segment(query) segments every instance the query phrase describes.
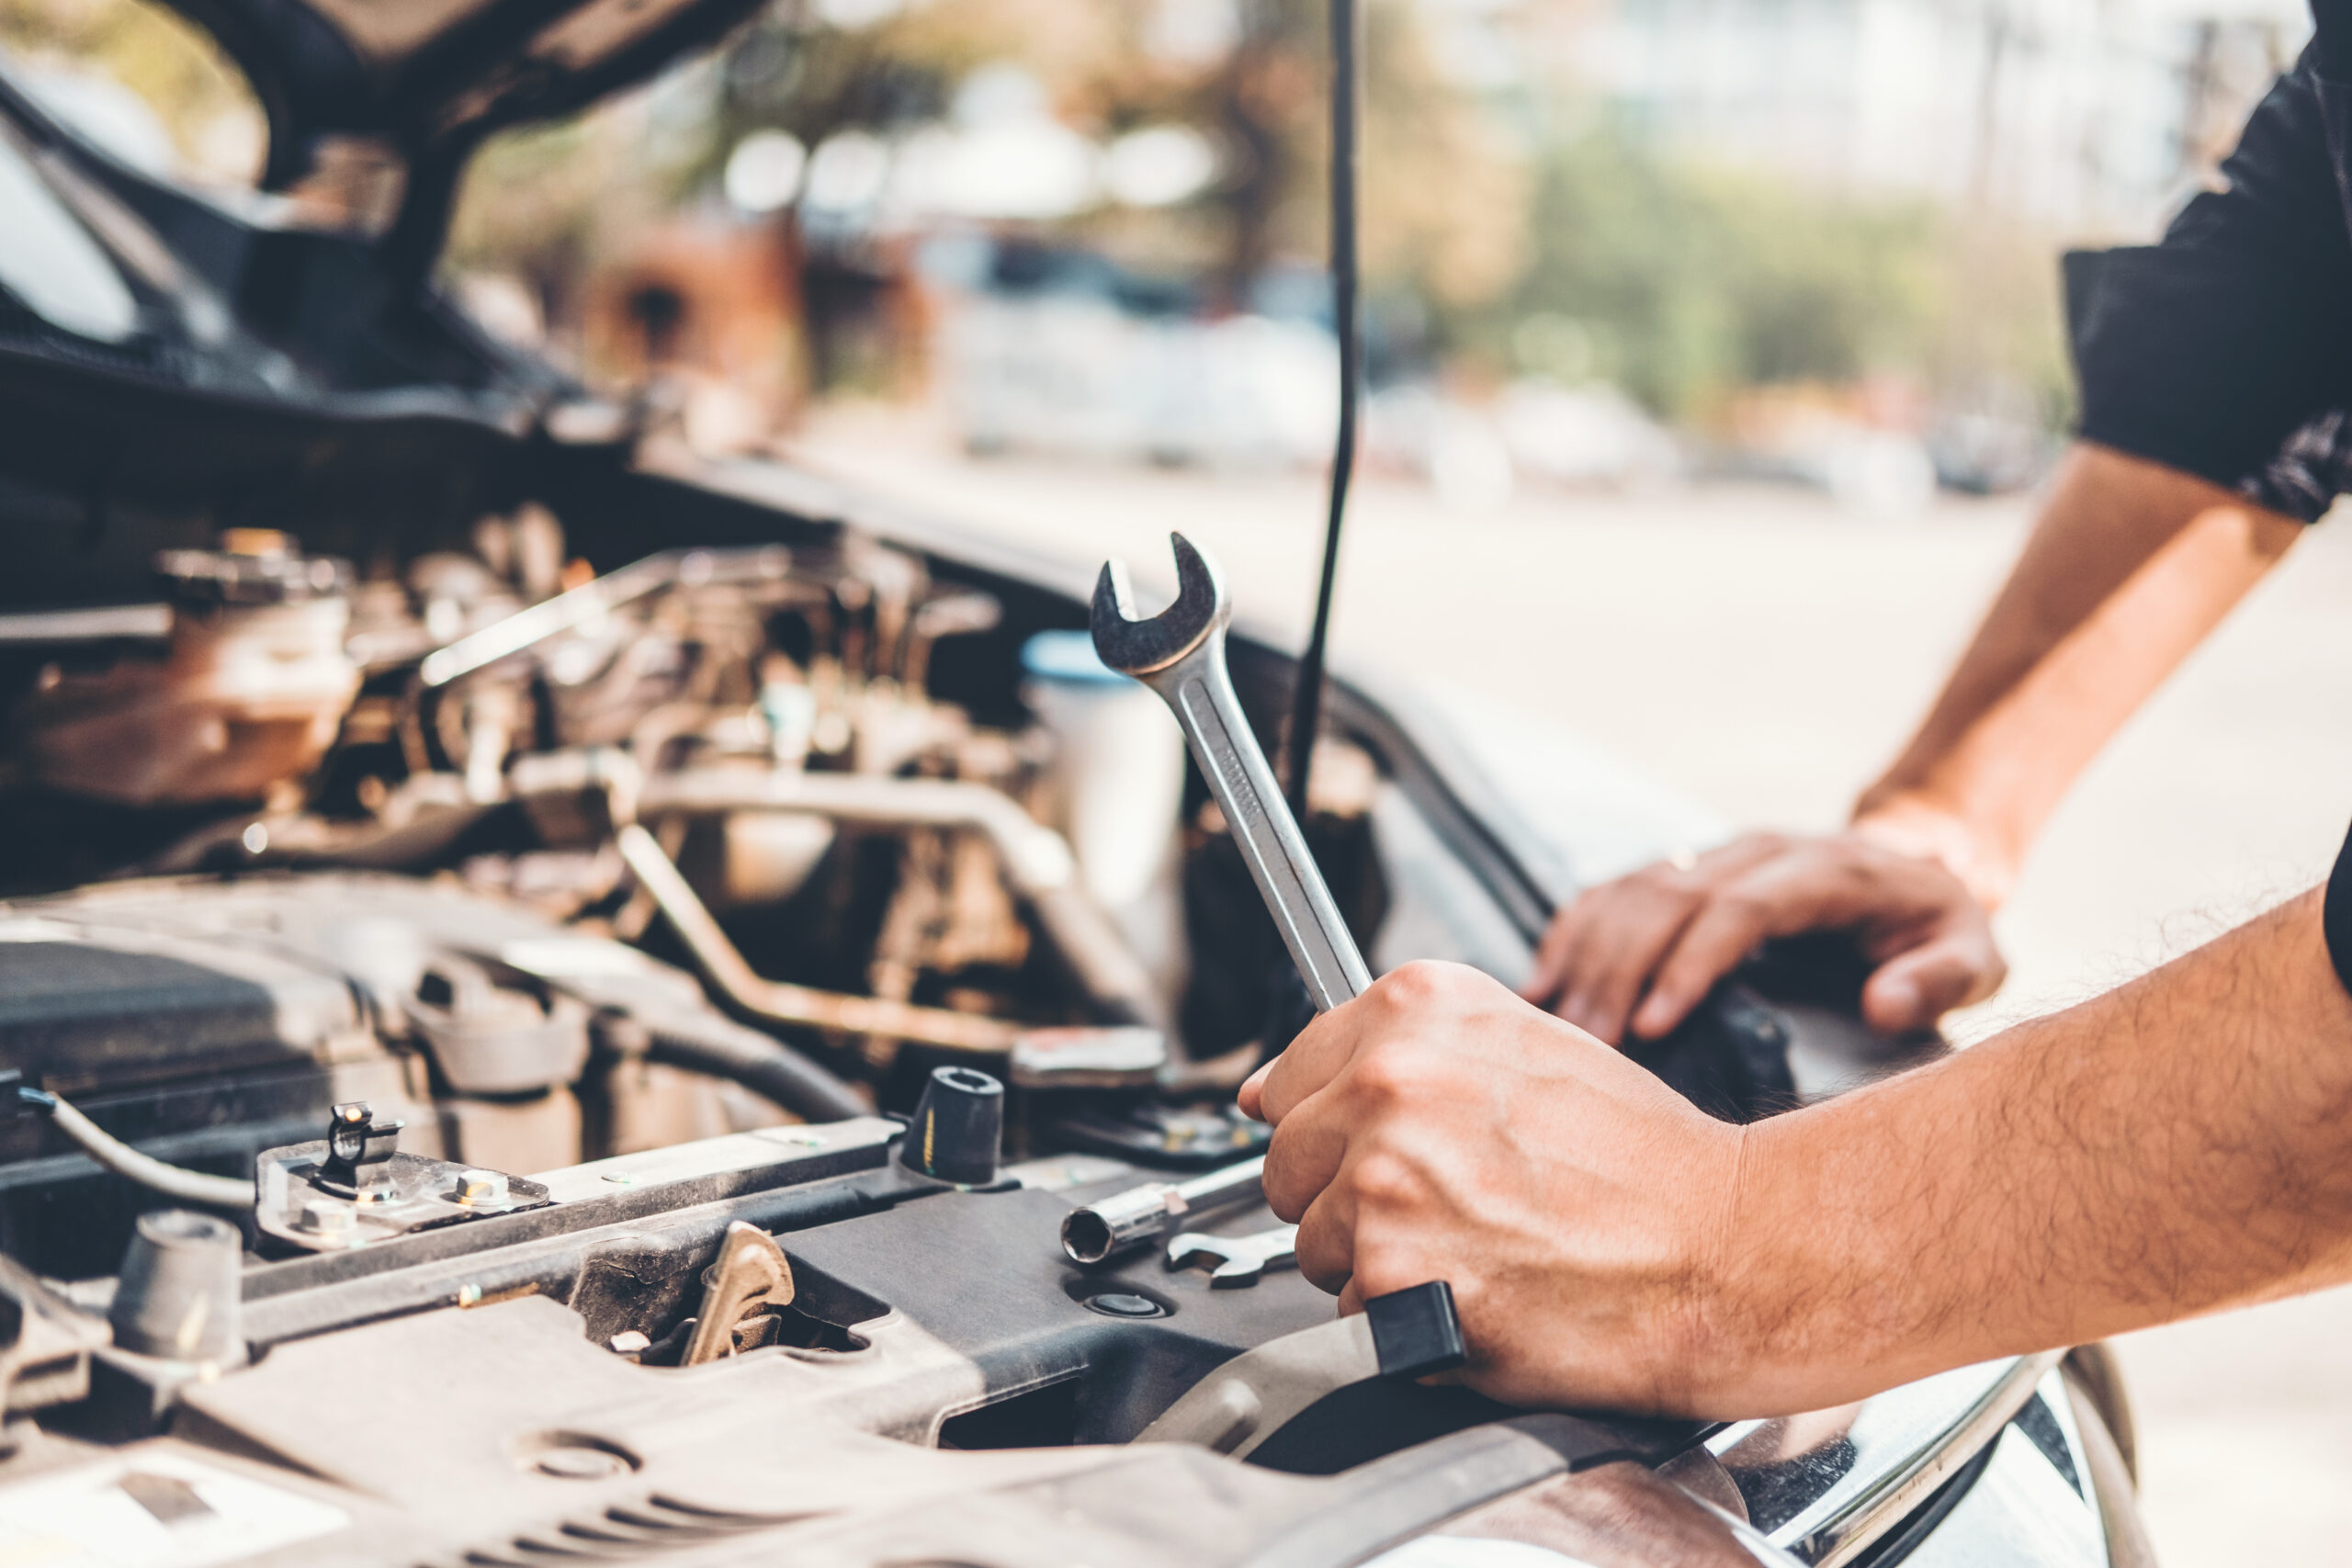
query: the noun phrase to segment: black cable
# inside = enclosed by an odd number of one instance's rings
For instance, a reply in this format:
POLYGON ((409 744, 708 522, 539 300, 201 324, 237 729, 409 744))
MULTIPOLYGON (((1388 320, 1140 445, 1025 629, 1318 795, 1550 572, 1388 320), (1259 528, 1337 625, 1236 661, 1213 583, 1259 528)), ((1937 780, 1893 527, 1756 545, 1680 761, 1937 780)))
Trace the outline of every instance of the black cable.
POLYGON ((1355 456, 1363 366, 1358 296, 1358 129, 1361 90, 1358 66, 1360 29, 1357 0, 1329 0, 1332 79, 1330 110, 1330 272, 1335 328, 1340 354, 1340 409, 1317 599, 1308 642, 1298 666, 1287 752, 1286 790, 1294 814, 1304 823, 1313 749, 1318 728, 1338 557, 1355 456))
POLYGON ((759 1032, 723 1020, 662 1017, 639 1020, 646 1030, 648 1060, 732 1081, 811 1122, 831 1122, 871 1113, 865 1102, 846 1082, 819 1064, 759 1032))

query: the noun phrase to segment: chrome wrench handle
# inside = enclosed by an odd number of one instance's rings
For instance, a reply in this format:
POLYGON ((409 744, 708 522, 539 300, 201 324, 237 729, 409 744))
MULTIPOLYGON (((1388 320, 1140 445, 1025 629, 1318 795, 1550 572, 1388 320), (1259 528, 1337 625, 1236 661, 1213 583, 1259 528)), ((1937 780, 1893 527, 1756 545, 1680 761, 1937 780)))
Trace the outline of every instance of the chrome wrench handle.
POLYGON ((1225 655, 1226 634, 1233 611, 1216 565, 1181 535, 1170 535, 1181 585, 1177 602, 1159 616, 1139 621, 1123 563, 1105 563, 1091 607, 1093 638, 1105 663, 1139 680, 1162 698, 1173 712, 1317 1011, 1328 1010, 1369 988, 1370 976, 1232 690, 1225 655))
POLYGON ((1327 1010, 1362 993, 1370 984, 1369 973, 1241 710, 1225 664, 1224 631, 1220 626, 1199 649, 1160 672, 1142 677, 1173 709, 1252 876, 1318 1011, 1327 1010))

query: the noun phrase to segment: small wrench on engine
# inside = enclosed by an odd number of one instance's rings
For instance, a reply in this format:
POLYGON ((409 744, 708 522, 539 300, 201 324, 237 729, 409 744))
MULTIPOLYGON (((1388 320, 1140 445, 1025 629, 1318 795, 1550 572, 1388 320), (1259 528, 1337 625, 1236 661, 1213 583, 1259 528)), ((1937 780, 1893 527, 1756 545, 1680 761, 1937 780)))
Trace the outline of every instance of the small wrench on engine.
POLYGON ((1206 1258, 1216 1264, 1209 1276, 1212 1288, 1237 1288, 1255 1285, 1268 1269, 1295 1262, 1296 1224, 1282 1224, 1251 1235, 1236 1237, 1192 1232, 1183 1233, 1171 1239, 1166 1249, 1166 1266, 1172 1270, 1206 1258))
POLYGON ((1371 984, 1368 971, 1241 710, 1227 672, 1224 646, 1233 610, 1218 568, 1179 533, 1170 535, 1180 592, 1173 604, 1154 618, 1137 619, 1124 562, 1106 562, 1095 589, 1091 616, 1093 644, 1103 663, 1148 685, 1172 710, 1318 1012, 1362 994, 1371 984))

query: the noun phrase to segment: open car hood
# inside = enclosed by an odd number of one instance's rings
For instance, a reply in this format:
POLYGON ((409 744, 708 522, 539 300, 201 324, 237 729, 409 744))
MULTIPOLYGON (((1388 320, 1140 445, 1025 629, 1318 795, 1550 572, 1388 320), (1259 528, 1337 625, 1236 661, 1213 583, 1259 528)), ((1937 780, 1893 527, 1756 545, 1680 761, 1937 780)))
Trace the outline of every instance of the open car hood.
POLYGON ((492 130, 569 112, 616 88, 650 75, 679 55, 716 38, 758 9, 758 0, 170 0, 176 8, 212 32, 246 72, 269 117, 272 145, 265 183, 283 186, 304 173, 320 137, 355 136, 384 139, 416 164, 458 159, 492 130))

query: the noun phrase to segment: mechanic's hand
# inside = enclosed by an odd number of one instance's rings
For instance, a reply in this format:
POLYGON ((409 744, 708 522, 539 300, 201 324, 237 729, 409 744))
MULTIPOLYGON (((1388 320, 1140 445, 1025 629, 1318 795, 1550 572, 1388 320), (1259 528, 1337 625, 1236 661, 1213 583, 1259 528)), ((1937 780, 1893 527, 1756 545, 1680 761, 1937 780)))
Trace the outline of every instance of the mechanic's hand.
POLYGON ((1960 879, 1937 860, 1901 852, 1850 830, 1829 838, 1750 834, 1681 864, 1659 863, 1589 891, 1558 913, 1541 944, 1524 997, 1610 1043, 1658 1038, 1674 1027, 1764 939, 1824 930, 1849 931, 1874 969, 1862 990, 1862 1016, 1872 1028, 1887 1035, 1932 1026, 1946 1010, 1988 997, 2007 974, 1984 911, 1960 879))
POLYGON ((1421 962, 1391 972, 1359 998, 1320 1017, 1240 1090, 1241 1108, 1275 1124, 1264 1168, 1265 1195, 1277 1215, 1298 1224, 1297 1267, 1351 1312, 1365 1299, 1442 1278, 1451 1283, 1472 1356, 1462 1380, 1487 1394, 1521 1404, 1686 1413, 1723 1396, 1711 1383, 1734 1363, 1707 1317, 1716 1264, 1725 1256, 1745 1130, 1708 1118, 1638 1066, 1470 967, 1421 962))

